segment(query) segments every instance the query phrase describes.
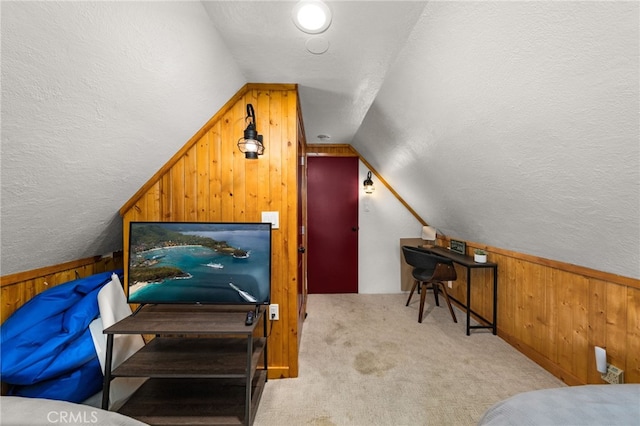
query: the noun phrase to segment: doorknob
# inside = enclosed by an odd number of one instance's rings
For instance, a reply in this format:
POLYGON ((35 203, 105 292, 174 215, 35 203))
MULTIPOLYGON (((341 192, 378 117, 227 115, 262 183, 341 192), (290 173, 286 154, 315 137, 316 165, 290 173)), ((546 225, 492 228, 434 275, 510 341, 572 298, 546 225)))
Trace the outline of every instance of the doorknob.
POLYGON ((298 248, 298 252, 301 253, 305 253, 306 249, 305 251, 305 247, 301 246, 298 248))

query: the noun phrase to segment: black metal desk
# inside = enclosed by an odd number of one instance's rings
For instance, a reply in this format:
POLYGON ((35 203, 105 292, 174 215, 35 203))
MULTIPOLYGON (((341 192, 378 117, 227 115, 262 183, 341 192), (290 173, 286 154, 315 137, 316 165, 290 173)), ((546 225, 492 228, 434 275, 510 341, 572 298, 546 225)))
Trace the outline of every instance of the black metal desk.
POLYGON ((463 266, 467 269, 467 279, 466 286, 467 298, 466 305, 452 296, 449 297, 466 309, 466 334, 470 335, 470 329, 483 329, 485 328, 492 329, 494 335, 497 335, 497 264, 492 262, 480 263, 475 262, 471 256, 462 255, 451 251, 443 247, 431 247, 425 249, 436 254, 450 259, 454 262, 463 266), (493 278, 493 320, 490 321, 471 309, 471 269, 476 269, 479 268, 488 268, 492 270, 493 278), (473 313, 479 319, 486 323, 486 325, 470 325, 470 314, 473 313))

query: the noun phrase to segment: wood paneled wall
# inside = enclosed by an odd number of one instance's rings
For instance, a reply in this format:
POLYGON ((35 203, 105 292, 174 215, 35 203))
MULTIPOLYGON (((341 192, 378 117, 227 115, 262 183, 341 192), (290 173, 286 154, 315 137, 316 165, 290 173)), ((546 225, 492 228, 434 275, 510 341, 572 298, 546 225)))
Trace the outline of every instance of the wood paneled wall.
MULTIPOLYGON (((0 315, 0 323, 4 323, 7 318, 28 301, 38 294, 52 287, 77 279, 100 273, 123 268, 123 262, 122 251, 109 256, 104 257, 98 256, 81 259, 61 264, 3 276, 0 277, 1 304, 0 315)), ((9 386, 2 382, 0 389, 0 394, 6 396, 9 386)))
POLYGON ((272 231, 272 284, 271 301, 280 305, 280 320, 273 323, 269 339, 269 377, 298 377, 298 342, 299 318, 303 318, 298 309, 297 258, 298 203, 297 180, 297 153, 300 116, 296 85, 248 84, 233 98, 123 206, 120 212, 124 220, 124 259, 128 261, 128 225, 130 221, 194 221, 261 222, 261 211, 279 211, 279 228, 272 231), (247 160, 237 147, 237 142, 246 127, 246 106, 249 102, 254 107, 258 132, 264 136, 265 152, 258 160, 247 160))
MULTIPOLYGON (((625 383, 640 383, 640 281, 578 266, 467 242, 467 254, 472 255, 474 248, 482 248, 488 251, 488 261, 498 263, 498 335, 552 373, 570 385, 593 383, 604 383, 595 368, 594 346, 606 347, 608 362, 624 370, 625 383)), ((492 317, 492 280, 490 272, 478 269, 472 271, 472 308, 487 319, 492 317)), ((465 302, 466 268, 457 268, 458 278, 449 292, 455 297, 465 302)), ((440 240, 439 245, 448 246, 448 241, 440 240)))
POLYGON ((359 153, 349 144, 307 144, 307 156, 320 156, 343 157, 359 157, 359 153))
POLYGON ((4 322, 9 316, 30 299, 49 288, 77 279, 104 272, 123 268, 122 252, 118 252, 111 257, 91 257, 61 264, 13 274, 0 277, 2 307, 0 315, 0 322, 4 322))

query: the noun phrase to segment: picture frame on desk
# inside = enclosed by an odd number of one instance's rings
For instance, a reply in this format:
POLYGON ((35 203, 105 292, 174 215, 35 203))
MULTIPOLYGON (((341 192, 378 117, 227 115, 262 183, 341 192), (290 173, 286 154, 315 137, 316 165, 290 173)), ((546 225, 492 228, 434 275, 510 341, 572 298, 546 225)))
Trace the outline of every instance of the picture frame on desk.
POLYGON ((464 255, 466 254, 466 243, 462 241, 455 240, 451 239, 453 240, 450 240, 450 250, 453 252, 464 255))

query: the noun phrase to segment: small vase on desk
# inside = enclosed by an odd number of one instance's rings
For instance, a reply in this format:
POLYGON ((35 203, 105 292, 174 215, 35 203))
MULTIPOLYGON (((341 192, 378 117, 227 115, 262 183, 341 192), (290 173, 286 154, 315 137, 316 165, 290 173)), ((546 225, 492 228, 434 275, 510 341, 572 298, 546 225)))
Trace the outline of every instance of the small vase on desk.
POLYGON ((487 256, 485 255, 481 255, 475 254, 474 257, 474 261, 478 263, 486 263, 487 259, 487 256))
POLYGON ((476 249, 474 252, 474 261, 477 263, 486 263, 487 261, 487 255, 485 251, 483 250, 476 249))

